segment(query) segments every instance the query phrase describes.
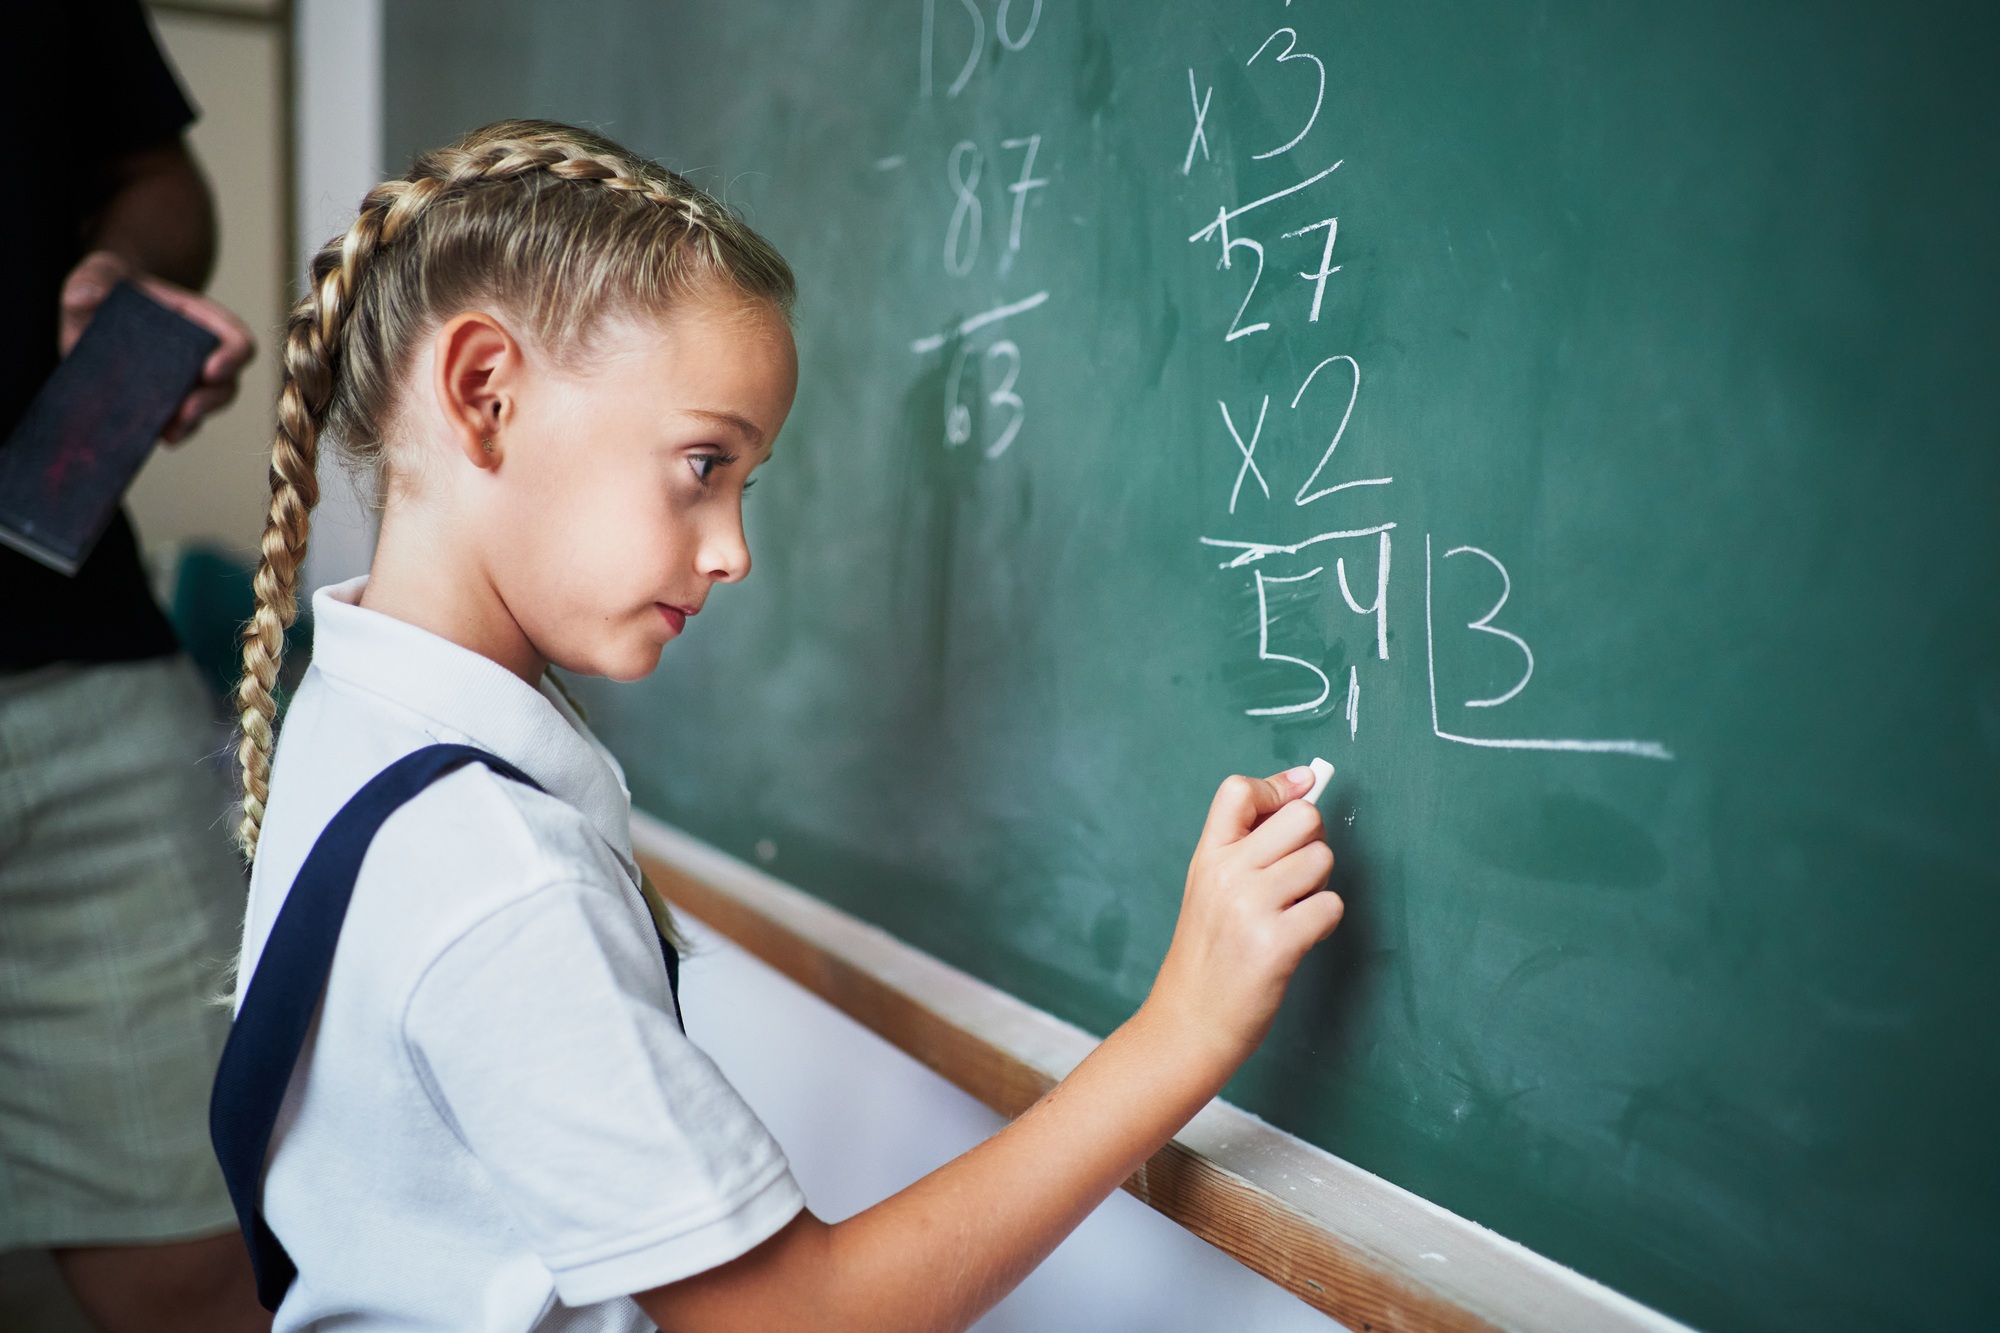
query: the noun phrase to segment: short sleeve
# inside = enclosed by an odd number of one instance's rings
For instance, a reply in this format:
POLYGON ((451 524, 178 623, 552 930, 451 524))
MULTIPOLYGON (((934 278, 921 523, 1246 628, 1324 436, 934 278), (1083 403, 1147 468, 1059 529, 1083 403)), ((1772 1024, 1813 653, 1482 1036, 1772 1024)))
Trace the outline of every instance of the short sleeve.
POLYGON ((61 57, 74 74, 62 84, 65 118, 74 137, 72 144, 93 162, 110 163, 130 153, 170 143, 197 117, 161 51, 139 0, 75 0, 70 8, 72 39, 61 57))
POLYGON ((505 1197, 565 1303, 581 1306, 662 1286, 737 1258, 782 1228, 804 1205, 778 1145, 704 1054, 686 1039, 669 1010, 658 944, 616 888, 587 884, 546 887, 482 920, 440 952, 412 992, 404 1023, 404 1038, 441 1111, 505 1197))

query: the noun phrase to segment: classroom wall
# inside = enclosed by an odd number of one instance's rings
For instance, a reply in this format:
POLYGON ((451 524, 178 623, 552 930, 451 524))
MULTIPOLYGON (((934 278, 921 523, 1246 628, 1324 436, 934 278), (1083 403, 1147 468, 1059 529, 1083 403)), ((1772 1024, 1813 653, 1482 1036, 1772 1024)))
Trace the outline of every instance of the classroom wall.
MULTIPOLYGON (((297 0, 294 28, 299 51, 296 97, 298 164, 295 201, 297 264, 301 273, 310 256, 326 241, 346 228, 366 191, 382 179, 382 29, 380 0, 297 0)), ((323 449, 318 470, 322 489, 302 578, 308 590, 366 571, 376 528, 362 495, 328 449, 323 449)))
POLYGON ((145 550, 158 560, 182 542, 212 541, 245 553, 254 552, 268 501, 266 470, 278 376, 277 335, 285 315, 290 257, 286 254, 285 31, 277 4, 179 4, 150 9, 163 47, 200 115, 188 137, 216 197, 220 245, 217 265, 208 292, 247 322, 258 342, 258 354, 244 373, 238 398, 179 448, 157 448, 132 485, 127 501, 145 550))

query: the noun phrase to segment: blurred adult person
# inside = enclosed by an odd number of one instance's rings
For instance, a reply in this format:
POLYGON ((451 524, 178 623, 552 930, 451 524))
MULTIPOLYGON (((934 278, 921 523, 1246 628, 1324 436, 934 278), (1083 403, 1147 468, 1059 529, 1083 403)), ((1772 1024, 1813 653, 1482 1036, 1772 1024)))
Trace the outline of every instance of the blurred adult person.
MULTIPOLYGON (((245 885, 220 818, 224 797, 206 755, 216 744, 206 692, 150 592, 131 525, 122 511, 74 578, 0 548, 0 1250, 48 1249, 83 1310, 110 1333, 268 1329, 205 1128, 208 1090, 229 1022, 218 965, 235 951, 245 885)), ((175 444, 232 397, 253 343, 241 321, 202 295, 217 244, 211 197, 182 135, 194 118, 136 0, 15 0, 0 47, 0 108, 30 154, 0 205, 0 442, 116 282, 127 279, 222 340, 164 434, 175 444)))

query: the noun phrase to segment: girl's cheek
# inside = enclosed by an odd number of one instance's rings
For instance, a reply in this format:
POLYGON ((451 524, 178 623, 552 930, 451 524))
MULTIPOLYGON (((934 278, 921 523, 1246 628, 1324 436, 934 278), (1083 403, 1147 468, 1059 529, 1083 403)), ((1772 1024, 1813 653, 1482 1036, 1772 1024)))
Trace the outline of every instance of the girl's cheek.
POLYGON ((658 491, 634 490, 627 494, 617 550, 611 554, 616 572, 614 585, 627 590, 634 597, 648 604, 666 595, 678 580, 681 550, 691 519, 658 491))

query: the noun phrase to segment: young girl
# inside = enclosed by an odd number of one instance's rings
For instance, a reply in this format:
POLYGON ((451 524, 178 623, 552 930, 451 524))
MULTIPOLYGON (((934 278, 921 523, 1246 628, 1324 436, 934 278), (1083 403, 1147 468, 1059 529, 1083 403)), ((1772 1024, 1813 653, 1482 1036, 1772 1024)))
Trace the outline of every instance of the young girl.
POLYGON ((1055 1091, 983 1145, 860 1215, 831 1226, 810 1215, 775 1143, 679 1026, 676 996, 630 844, 623 774, 545 675, 550 665, 625 681, 645 676, 715 589, 750 573, 740 510, 749 475, 768 458, 795 393, 791 272, 765 240, 684 180, 595 135, 548 122, 489 125, 370 192, 349 232, 320 251, 289 328, 266 533, 242 684, 243 845, 254 857, 237 1024, 216 1093, 215 1128, 278 1329, 715 1330, 960 1330, 998 1300, 1220 1089, 1263 1036, 1296 964, 1341 918, 1306 770, 1222 783, 1193 857, 1176 934, 1149 999, 1055 1091), (314 660, 291 705, 273 766, 273 687, 315 496, 316 445, 329 435, 377 479, 384 503, 371 576, 317 593, 314 660))

